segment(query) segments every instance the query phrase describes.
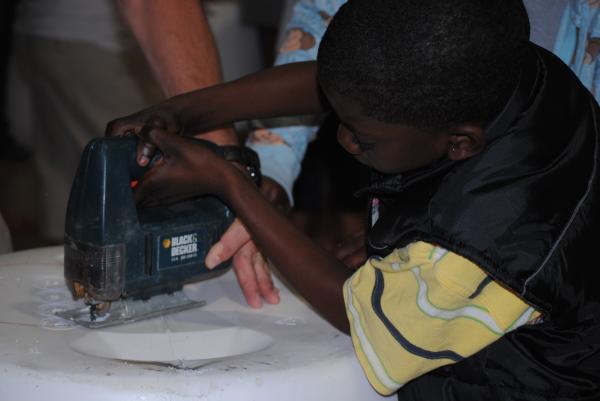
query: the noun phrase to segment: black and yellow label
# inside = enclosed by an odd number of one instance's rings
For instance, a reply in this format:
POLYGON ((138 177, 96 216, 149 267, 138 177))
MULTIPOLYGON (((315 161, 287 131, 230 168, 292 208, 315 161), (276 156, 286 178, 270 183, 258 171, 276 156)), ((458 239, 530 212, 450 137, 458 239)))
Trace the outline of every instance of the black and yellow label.
POLYGON ((199 232, 191 232, 189 233, 181 233, 164 235, 158 237, 158 269, 163 269, 189 263, 200 262, 204 255, 205 251, 202 246, 199 232))

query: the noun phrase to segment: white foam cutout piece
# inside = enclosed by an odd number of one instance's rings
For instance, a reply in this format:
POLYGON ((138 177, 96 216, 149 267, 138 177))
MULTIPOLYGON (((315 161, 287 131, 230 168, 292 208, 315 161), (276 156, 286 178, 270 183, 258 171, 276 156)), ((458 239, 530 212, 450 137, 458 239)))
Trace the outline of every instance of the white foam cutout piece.
POLYGON ((273 339, 269 336, 260 332, 239 326, 231 326, 227 327, 177 321, 168 321, 161 319, 156 319, 151 321, 128 324, 109 329, 91 330, 71 343, 71 347, 81 353, 92 356, 135 362, 167 364, 184 368, 194 368, 213 361, 263 350, 273 344, 273 339))

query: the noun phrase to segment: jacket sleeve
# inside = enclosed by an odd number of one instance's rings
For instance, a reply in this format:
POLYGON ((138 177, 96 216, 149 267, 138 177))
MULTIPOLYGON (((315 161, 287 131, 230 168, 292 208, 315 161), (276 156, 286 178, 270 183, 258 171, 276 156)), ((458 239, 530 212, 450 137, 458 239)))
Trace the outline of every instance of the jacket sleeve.
POLYGON ((361 365, 373 387, 382 394, 387 395, 396 391, 409 381, 441 366, 451 364, 466 358, 502 337, 506 333, 538 318, 539 314, 516 295, 491 280, 483 270, 461 256, 424 242, 417 242, 395 251, 382 260, 371 258, 344 284, 344 294, 354 347, 361 365))

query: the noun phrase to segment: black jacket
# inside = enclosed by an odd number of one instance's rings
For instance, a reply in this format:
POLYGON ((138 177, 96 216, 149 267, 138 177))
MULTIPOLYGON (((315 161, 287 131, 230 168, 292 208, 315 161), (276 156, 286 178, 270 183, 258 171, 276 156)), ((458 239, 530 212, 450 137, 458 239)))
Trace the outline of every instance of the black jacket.
POLYGON ((398 392, 400 400, 600 400, 600 133, 597 120, 600 115, 596 101, 568 68, 551 53, 532 45, 518 87, 502 112, 486 131, 486 148, 476 156, 460 162, 444 160, 429 168, 399 176, 380 177, 368 190, 381 201, 380 217, 367 234, 367 245, 371 254, 385 255, 394 249, 418 240, 434 243, 467 258, 485 270, 495 280, 513 291, 543 314, 544 323, 517 329, 478 353, 458 363, 441 368, 409 383, 398 392))

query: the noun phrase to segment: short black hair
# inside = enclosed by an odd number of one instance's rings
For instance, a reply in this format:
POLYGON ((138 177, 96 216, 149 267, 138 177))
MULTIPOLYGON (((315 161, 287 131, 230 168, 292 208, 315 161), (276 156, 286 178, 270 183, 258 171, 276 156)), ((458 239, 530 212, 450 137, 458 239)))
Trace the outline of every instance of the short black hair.
POLYGON ((357 99, 366 115, 384 122, 410 124, 421 129, 438 129, 465 122, 485 124, 501 111, 516 86, 529 37, 529 20, 522 0, 349 0, 333 18, 321 42, 318 54, 318 76, 321 84, 337 93, 357 99))

